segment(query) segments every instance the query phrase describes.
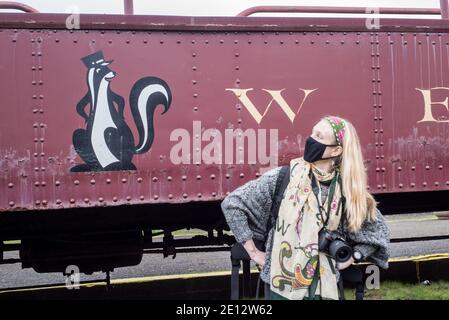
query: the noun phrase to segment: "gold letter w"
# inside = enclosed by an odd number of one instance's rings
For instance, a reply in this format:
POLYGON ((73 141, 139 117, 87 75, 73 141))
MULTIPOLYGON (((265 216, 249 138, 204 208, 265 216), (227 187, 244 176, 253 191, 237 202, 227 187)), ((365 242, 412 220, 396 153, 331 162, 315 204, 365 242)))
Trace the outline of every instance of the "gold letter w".
POLYGON ((318 89, 306 90, 308 89, 298 89, 304 92, 304 96, 296 113, 293 111, 282 96, 281 92, 286 89, 278 90, 273 90, 261 89, 264 91, 269 93, 272 98, 262 115, 261 113, 260 113, 249 98, 246 92, 254 90, 253 88, 245 89, 237 89, 227 88, 226 91, 232 91, 236 96, 242 103, 252 116, 259 125, 262 120, 267 113, 271 106, 274 100, 278 104, 290 120, 293 123, 297 114, 298 114, 302 107, 309 94, 313 92, 318 89))

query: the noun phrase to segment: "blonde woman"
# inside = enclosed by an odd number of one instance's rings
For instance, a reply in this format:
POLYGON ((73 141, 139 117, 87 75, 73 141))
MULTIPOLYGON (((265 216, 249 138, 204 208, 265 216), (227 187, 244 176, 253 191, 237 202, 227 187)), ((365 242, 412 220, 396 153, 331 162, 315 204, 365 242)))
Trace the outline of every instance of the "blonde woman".
POLYGON ((345 269, 355 261, 369 261, 385 269, 388 268, 389 246, 389 231, 384 219, 377 207, 377 203, 367 189, 367 179, 359 139, 354 127, 348 120, 334 116, 325 116, 316 124, 306 142, 303 157, 294 159, 290 162, 289 181, 280 204, 277 218, 272 227, 267 227, 271 212, 281 167, 276 168, 238 188, 224 199, 221 206, 227 222, 237 241, 242 244, 253 261, 262 268, 260 276, 265 285, 265 291, 270 293, 268 298, 296 300, 301 299, 338 299, 338 286, 339 270, 345 269), (345 255, 344 246, 342 250, 329 247, 334 239, 341 240, 351 248, 346 258, 342 258, 341 254, 345 255), (255 241, 264 242, 264 251, 257 249, 255 241))

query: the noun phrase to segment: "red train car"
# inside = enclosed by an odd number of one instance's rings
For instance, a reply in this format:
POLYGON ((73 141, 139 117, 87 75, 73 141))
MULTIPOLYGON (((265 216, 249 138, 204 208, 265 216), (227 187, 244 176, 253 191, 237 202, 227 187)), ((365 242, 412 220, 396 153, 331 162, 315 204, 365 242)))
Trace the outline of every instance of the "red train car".
MULTIPOLYGON (((444 208, 449 186, 448 140, 449 136, 449 23, 446 6, 441 9, 380 9, 381 13, 412 13, 442 14, 443 19, 380 19, 378 26, 368 26, 363 18, 198 17, 111 15, 81 15, 79 29, 67 24, 67 14, 0 13, 0 169, 0 240, 22 239, 21 250, 25 263, 43 271, 54 270, 36 257, 43 257, 52 240, 62 236, 72 238, 112 234, 116 244, 128 241, 130 247, 144 247, 154 229, 166 229, 166 241, 170 241, 170 231, 178 228, 197 227, 209 230, 226 228, 218 204, 231 191, 267 170, 302 154, 304 143, 314 123, 325 113, 349 118, 358 129, 369 176, 369 186, 386 213, 400 206, 417 210, 444 208)), ((337 9, 305 8, 301 11, 329 12, 337 9)), ((361 8, 345 8, 346 12, 360 12, 361 8)))

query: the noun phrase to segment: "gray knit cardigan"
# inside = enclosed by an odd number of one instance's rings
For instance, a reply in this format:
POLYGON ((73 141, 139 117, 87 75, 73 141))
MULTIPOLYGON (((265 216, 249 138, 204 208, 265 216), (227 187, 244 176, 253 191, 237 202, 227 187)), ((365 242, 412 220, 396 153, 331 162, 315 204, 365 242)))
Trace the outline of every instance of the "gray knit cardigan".
MULTIPOLYGON (((248 182, 236 189, 225 198, 221 203, 221 207, 226 220, 237 242, 244 244, 248 239, 264 240, 268 231, 268 235, 266 243, 266 255, 265 264, 260 275, 261 279, 266 283, 270 283, 270 273, 271 255, 275 225, 269 230, 267 230, 267 222, 269 217, 277 179, 281 166, 267 172, 258 178, 248 182)), ((384 218, 378 209, 377 211, 377 220, 372 222, 366 221, 363 224, 361 230, 356 233, 349 232, 345 224, 341 223, 339 230, 353 246, 356 249, 361 252, 365 260, 373 263, 384 269, 388 269, 388 259, 390 254, 389 243, 390 234, 384 218)), ((327 196, 328 187, 324 184, 320 184, 323 198, 327 196)))

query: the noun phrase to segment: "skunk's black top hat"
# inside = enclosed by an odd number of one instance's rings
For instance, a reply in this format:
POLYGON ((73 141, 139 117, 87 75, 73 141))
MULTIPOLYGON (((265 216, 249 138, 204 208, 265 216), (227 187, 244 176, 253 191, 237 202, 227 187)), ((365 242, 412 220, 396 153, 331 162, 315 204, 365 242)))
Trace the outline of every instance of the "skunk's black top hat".
POLYGON ((102 51, 98 51, 94 53, 86 56, 81 59, 82 60, 86 67, 90 68, 94 67, 98 65, 102 65, 104 66, 109 64, 112 63, 112 60, 106 61, 104 59, 103 53, 102 51))

